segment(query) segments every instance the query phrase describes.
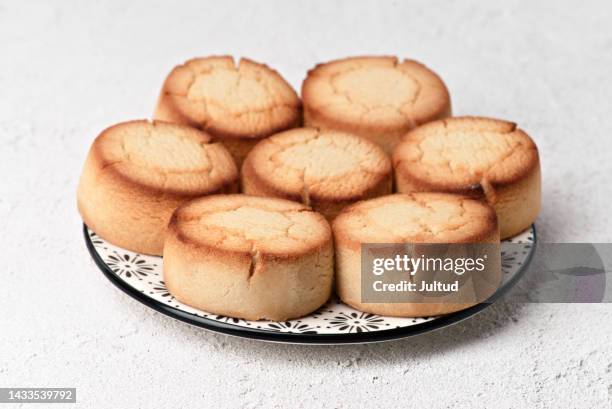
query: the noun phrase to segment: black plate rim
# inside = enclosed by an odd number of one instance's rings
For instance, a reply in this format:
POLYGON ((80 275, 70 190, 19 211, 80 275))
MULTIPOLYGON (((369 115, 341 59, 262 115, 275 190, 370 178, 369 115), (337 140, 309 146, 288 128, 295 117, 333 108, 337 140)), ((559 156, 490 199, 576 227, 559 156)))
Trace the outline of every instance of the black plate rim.
MULTIPOLYGON (((360 344, 395 340, 409 337, 444 328, 458 323, 479 313, 501 298, 518 282, 525 272, 532 259, 535 249, 529 252, 526 259, 512 278, 501 287, 486 301, 464 310, 449 314, 430 321, 405 327, 369 332, 334 334, 309 334, 274 332, 255 328, 242 327, 197 316, 153 299, 131 286, 114 274, 101 258, 90 238, 87 225, 83 223, 83 232, 87 248, 95 263, 102 272, 112 283, 126 294, 152 309, 163 314, 188 324, 208 330, 236 337, 273 342, 297 344, 325 345, 338 344, 360 344)), ((535 225, 531 225, 533 232, 533 247, 537 246, 537 234, 535 225)))

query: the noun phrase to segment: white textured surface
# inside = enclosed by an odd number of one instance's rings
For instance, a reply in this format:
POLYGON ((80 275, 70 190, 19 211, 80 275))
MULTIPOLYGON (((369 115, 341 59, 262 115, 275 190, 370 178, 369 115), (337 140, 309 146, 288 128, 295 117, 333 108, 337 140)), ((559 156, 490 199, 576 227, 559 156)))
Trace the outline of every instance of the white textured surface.
POLYGON ((299 8, 297 3, 167 2, 115 2, 104 5, 80 2, 0 3, 0 243, 2 262, 0 293, 0 386, 77 386, 79 407, 192 407, 198 406, 289 407, 433 407, 609 407, 612 403, 612 305, 496 305, 472 320, 442 331, 398 342, 348 347, 311 347, 276 345, 229 338, 195 329, 155 313, 115 289, 97 270, 86 251, 75 206, 75 185, 89 144, 101 129, 117 121, 149 116, 164 76, 174 64, 196 55, 230 53, 268 62, 298 87, 307 70, 317 62, 357 53, 395 54, 420 59, 439 72, 450 88, 456 114, 483 114, 515 120, 533 136, 541 150, 544 179, 544 208, 538 224, 541 239, 551 241, 612 241, 610 202, 612 195, 612 123, 610 119, 612 88, 612 53, 611 2, 520 2, 434 1, 371 3, 310 3, 299 8))

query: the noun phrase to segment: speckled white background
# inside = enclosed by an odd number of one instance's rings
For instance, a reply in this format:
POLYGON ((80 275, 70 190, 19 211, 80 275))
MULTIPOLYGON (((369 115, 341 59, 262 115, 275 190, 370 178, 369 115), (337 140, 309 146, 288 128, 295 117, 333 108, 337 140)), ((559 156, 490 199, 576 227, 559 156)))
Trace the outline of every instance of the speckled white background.
POLYGON ((78 2, 0 2, 0 313, 0 386, 77 386, 79 407, 133 408, 138 407, 432 407, 610 407, 612 403, 612 305, 512 305, 501 303, 463 324, 424 336, 391 343, 342 347, 310 347, 267 344, 207 333, 161 316, 118 291, 97 271, 84 246, 75 201, 75 186, 88 146, 102 128, 119 121, 150 116, 163 76, 177 63, 196 55, 230 53, 268 62, 297 86, 314 63, 352 54, 394 54, 420 59, 439 72, 450 88, 456 114, 482 114, 515 120, 534 137, 540 148, 544 178, 544 207, 538 223, 540 238, 549 241, 612 241, 610 202, 612 195, 612 103, 612 49, 611 2, 586 2, 444 1, 311 3, 301 6, 284 2, 115 2, 104 4, 78 2))

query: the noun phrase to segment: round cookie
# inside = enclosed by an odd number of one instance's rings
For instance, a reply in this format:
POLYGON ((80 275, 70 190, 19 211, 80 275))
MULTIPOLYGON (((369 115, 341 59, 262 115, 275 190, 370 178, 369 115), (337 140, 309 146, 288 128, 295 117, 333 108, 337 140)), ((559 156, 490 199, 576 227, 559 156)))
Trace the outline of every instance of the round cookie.
MULTIPOLYGON (((357 203, 344 209, 332 224, 336 253, 336 291, 343 302, 361 311, 381 315, 411 317, 433 316, 453 312, 470 307, 473 303, 427 303, 423 302, 371 303, 362 303, 361 256, 361 245, 371 243, 427 243, 436 244, 459 243, 499 243, 499 233, 495 211, 484 202, 459 195, 440 193, 415 193, 413 194, 394 194, 357 203)), ((490 262, 500 268, 487 272, 488 278, 497 282, 501 279, 501 263, 499 253, 492 255, 490 262)))
POLYGON ((496 209, 502 239, 514 236, 529 227, 535 220, 539 212, 541 203, 541 177, 538 150, 532 139, 512 122, 478 117, 456 117, 430 123, 412 131, 405 136, 393 155, 397 190, 404 193, 429 191, 459 193, 486 200, 496 209))
POLYGON ((333 274, 333 249, 331 229, 324 217, 299 203, 280 199, 240 195, 217 195, 194 200, 177 209, 169 225, 164 250, 164 281, 171 294, 184 303, 208 312, 252 320, 266 319, 280 321, 307 315, 325 303, 331 294, 333 274))
POLYGON ((281 131, 298 126, 301 122, 301 103, 296 93, 286 81, 273 69, 248 59, 241 59, 237 65, 230 56, 214 56, 192 59, 173 69, 164 82, 158 101, 154 118, 192 126, 208 132, 217 141, 221 141, 229 150, 239 166, 248 152, 260 139, 281 131))
POLYGON ((161 122, 140 120, 117 124, 108 128, 99 135, 91 146, 80 180, 77 194, 79 211, 85 223, 99 235, 113 244, 140 253, 156 255, 162 255, 165 229, 173 211, 185 201, 204 195, 237 191, 238 172, 235 163, 225 147, 217 143, 212 143, 208 135, 194 128, 161 122))
POLYGON ((401 137, 410 130, 424 123, 449 116, 451 112, 450 96, 444 83, 435 73, 423 65, 413 60, 400 61, 395 57, 353 57, 321 64, 310 70, 302 86, 305 125, 325 129, 335 129, 356 134, 377 142, 390 155, 401 137))
POLYGON ((244 192, 251 195, 278 197, 301 202, 326 216, 329 220, 333 219, 344 207, 357 201, 391 193, 392 185, 392 168, 390 159, 378 145, 366 139, 350 134, 334 131, 322 131, 312 128, 299 128, 277 134, 260 142, 249 154, 242 166, 241 183, 244 192))

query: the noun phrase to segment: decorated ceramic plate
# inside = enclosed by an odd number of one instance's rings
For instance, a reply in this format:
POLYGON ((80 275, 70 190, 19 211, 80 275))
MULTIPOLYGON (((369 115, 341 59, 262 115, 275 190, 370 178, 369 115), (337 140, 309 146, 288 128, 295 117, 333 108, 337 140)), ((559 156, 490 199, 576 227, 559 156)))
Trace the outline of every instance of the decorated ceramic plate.
POLYGON ((534 226, 521 234, 502 243, 502 262, 503 278, 502 285, 488 301, 462 311, 439 317, 411 318, 385 317, 358 311, 333 298, 315 312, 303 318, 283 322, 261 321, 250 321, 213 314, 193 308, 178 301, 168 292, 163 281, 162 268, 163 258, 139 254, 111 245, 84 225, 84 233, 87 246, 95 262, 110 281, 133 298, 162 313, 184 322, 210 330, 234 336, 277 342, 308 344, 346 344, 385 341, 419 334, 451 325, 478 313, 505 294, 522 276, 535 249, 536 235, 534 226))

